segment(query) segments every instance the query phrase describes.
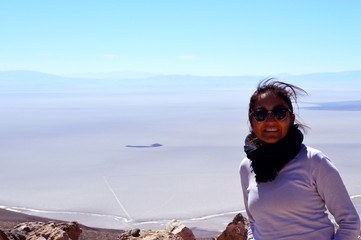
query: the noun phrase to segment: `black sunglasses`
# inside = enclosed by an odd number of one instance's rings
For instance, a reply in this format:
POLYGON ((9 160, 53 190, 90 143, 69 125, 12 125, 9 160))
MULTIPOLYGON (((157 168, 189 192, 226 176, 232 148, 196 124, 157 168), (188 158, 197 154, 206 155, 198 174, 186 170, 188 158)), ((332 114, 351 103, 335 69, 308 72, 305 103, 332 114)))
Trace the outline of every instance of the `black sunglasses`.
POLYGON ((252 110, 252 116, 253 116, 255 120, 260 122, 265 121, 268 115, 268 113, 272 113, 273 117, 277 120, 281 120, 285 118, 288 112, 292 113, 292 111, 290 109, 286 108, 278 108, 280 109, 268 110, 256 110, 254 113, 252 110))

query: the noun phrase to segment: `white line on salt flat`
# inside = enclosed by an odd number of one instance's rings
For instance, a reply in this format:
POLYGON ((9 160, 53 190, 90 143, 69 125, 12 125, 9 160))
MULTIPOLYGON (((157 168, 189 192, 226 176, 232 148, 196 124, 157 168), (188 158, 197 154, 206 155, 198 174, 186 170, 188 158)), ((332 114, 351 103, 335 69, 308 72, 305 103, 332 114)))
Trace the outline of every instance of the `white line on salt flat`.
POLYGON ((189 220, 194 221, 204 220, 216 217, 223 216, 231 214, 243 213, 247 212, 245 210, 241 210, 239 211, 235 211, 223 213, 215 214, 201 217, 197 217, 189 219, 189 220))
POLYGON ((361 197, 361 195, 355 195, 353 196, 349 197, 352 199, 361 197))
POLYGON ((9 211, 21 213, 25 213, 29 212, 36 213, 55 214, 59 214, 76 215, 86 215, 96 217, 106 217, 113 218, 124 219, 125 221, 129 221, 126 218, 113 215, 100 214, 96 213, 79 212, 73 211, 64 211, 46 210, 36 209, 21 207, 13 207, 0 205, 0 209, 4 209, 9 211))
POLYGON ((133 220, 130 216, 128 212, 127 212, 125 208, 118 198, 116 194, 107 180, 105 176, 103 176, 105 182, 108 187, 109 190, 111 191, 115 198, 117 202, 123 211, 127 216, 129 221, 133 221, 133 220))

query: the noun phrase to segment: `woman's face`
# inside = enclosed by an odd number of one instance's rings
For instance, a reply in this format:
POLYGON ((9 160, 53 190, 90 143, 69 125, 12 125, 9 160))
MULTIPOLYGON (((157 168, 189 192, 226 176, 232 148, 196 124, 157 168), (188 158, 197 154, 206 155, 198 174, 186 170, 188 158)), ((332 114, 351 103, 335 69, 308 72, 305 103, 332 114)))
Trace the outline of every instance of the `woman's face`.
MULTIPOLYGON (((275 143, 286 136, 288 132, 289 128, 294 122, 295 116, 289 112, 287 112, 285 117, 280 120, 275 119, 272 113, 268 113, 266 119, 263 121, 257 121, 252 115, 251 126, 257 138, 265 143, 275 143)), ((257 102, 256 100, 255 107, 251 110, 254 112, 262 110, 267 110, 267 111, 285 108, 289 109, 289 107, 285 101, 279 97, 274 94, 270 93, 264 93, 259 96, 257 102)))

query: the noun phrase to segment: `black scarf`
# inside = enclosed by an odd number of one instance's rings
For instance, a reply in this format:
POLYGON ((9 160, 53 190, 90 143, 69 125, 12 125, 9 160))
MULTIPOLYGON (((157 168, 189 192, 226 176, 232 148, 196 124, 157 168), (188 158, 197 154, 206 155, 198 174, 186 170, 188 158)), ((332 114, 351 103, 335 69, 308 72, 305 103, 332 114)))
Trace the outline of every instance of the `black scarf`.
POLYGON ((282 139, 275 143, 269 144, 265 144, 258 140, 253 132, 246 137, 245 143, 244 150, 251 161, 251 166, 256 178, 257 183, 272 181, 276 178, 280 170, 291 160, 297 155, 300 150, 303 139, 303 135, 296 125, 292 125, 289 130, 286 136, 282 139))

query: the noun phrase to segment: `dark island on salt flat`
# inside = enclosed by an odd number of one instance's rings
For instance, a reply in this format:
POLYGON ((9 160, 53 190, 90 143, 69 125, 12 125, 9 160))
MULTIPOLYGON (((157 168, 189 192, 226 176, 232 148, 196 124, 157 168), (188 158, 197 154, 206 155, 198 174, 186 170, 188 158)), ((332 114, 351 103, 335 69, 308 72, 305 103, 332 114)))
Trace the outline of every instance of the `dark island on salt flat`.
POLYGON ((147 145, 127 145, 124 147, 133 148, 154 148, 163 146, 164 145, 157 143, 153 143, 155 144, 147 145))

